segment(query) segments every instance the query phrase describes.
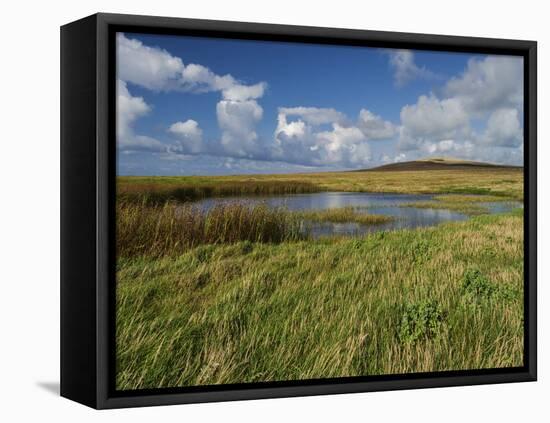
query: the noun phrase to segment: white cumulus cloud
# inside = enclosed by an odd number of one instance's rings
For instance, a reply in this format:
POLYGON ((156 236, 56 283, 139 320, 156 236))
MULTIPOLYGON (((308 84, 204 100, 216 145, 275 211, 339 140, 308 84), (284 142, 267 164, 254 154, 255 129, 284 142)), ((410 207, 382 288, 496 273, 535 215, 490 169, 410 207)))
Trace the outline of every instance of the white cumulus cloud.
POLYGON ((411 136, 447 138, 455 133, 460 128, 467 126, 469 121, 469 117, 463 107, 462 103, 456 98, 451 98, 440 100, 433 95, 427 96, 423 95, 418 98, 417 104, 403 106, 401 113, 401 122, 411 136))
POLYGON ((490 112, 496 108, 509 107, 521 108, 523 104, 523 59, 519 57, 503 56, 489 56, 483 59, 478 58, 470 59, 466 69, 460 76, 452 78, 448 81, 444 89, 444 93, 448 97, 457 99, 462 103, 464 108, 472 113, 481 113, 490 112))
POLYGON ((369 111, 365 109, 360 110, 358 121, 354 123, 342 113, 332 108, 301 107, 282 107, 278 109, 277 127, 274 134, 275 144, 273 151, 273 156, 278 159, 308 165, 325 165, 349 167, 360 166, 367 166, 373 162, 369 140, 386 139, 393 137, 396 133, 394 125, 369 111), (323 125, 330 124, 330 130, 322 129, 323 125))
POLYGON ((286 116, 294 116, 298 117, 305 122, 312 125, 318 125, 327 124, 335 122, 342 122, 346 119, 344 114, 332 108, 302 107, 279 107, 279 114, 282 114, 286 116))
POLYGON ((477 160, 508 163, 520 163, 522 155, 523 135, 522 115, 523 111, 523 63, 521 58, 505 56, 488 56, 469 60, 464 72, 448 81, 437 95, 433 93, 420 96, 416 103, 403 106, 400 114, 401 123, 398 147, 400 152, 405 152, 409 158, 425 155, 446 155, 477 160))
POLYGON ((142 135, 135 135, 133 125, 136 120, 150 112, 150 106, 148 106, 142 97, 135 97, 131 95, 124 81, 117 80, 117 142, 118 148, 124 151, 149 151, 160 152, 166 150, 166 146, 159 141, 150 137, 142 135))
POLYGON ((394 82, 396 86, 401 87, 413 80, 421 78, 422 79, 433 78, 435 74, 424 67, 417 66, 414 59, 414 53, 409 50, 399 49, 401 50, 389 50, 390 64, 394 72, 394 82))
MULTIPOLYGON (((117 64, 118 76, 124 83, 129 82, 154 91, 177 91, 198 93, 207 92, 220 92, 221 98, 216 107, 218 122, 222 133, 220 142, 221 148, 229 154, 246 157, 259 152, 258 137, 254 127, 262 117, 263 110, 256 100, 263 96, 268 85, 264 81, 249 86, 230 75, 219 75, 203 65, 191 63, 185 64, 181 58, 172 55, 164 49, 148 46, 137 40, 128 38, 125 34, 120 33, 117 37, 117 64)), ((201 136, 180 133, 184 123, 169 128, 169 132, 180 136, 179 144, 170 149, 174 152, 179 151, 198 153, 204 150, 201 136)), ((187 129, 191 128, 192 123, 187 123, 187 129)), ((134 120, 140 116, 136 115, 134 120)))
POLYGON ((195 120, 189 119, 184 122, 181 121, 174 123, 169 127, 168 131, 178 137, 178 146, 182 151, 184 153, 192 153, 196 154, 204 151, 203 140, 202 138, 203 132, 198 123, 195 120))
POLYGON ((255 130, 256 123, 262 118, 263 110, 261 106, 254 100, 241 101, 227 100, 220 100, 216 108, 218 123, 222 131, 221 144, 226 153, 240 157, 252 157, 260 153, 260 148, 257 142, 258 136, 255 130))
POLYGON ((384 140, 389 139, 395 136, 397 129, 391 122, 385 120, 366 109, 361 109, 359 115, 357 125, 369 140, 384 140))
POLYGON ((484 136, 484 141, 490 144, 506 147, 518 147, 523 144, 523 131, 520 123, 518 110, 511 108, 501 108, 503 109, 498 109, 491 114, 488 120, 486 130, 484 136))
POLYGON ((129 38, 120 32, 117 36, 117 70, 119 79, 135 84, 154 91, 174 91, 207 92, 216 91, 222 94, 223 99, 242 101, 261 98, 267 86, 264 81, 253 85, 244 84, 229 74, 219 75, 203 65, 192 63, 185 64, 181 58, 172 55, 166 50, 156 47, 147 46, 138 40, 129 38))
POLYGON ((173 56, 165 50, 158 48, 150 47, 137 40, 128 38, 120 32, 117 36, 117 71, 119 79, 157 91, 171 89, 176 87, 181 76, 184 66, 181 59, 173 56))
POLYGON ((357 165, 367 165, 371 159, 370 149, 365 136, 359 128, 353 126, 347 127, 342 126, 338 123, 334 123, 332 129, 333 130, 320 132, 316 134, 316 146, 323 147, 318 150, 322 153, 320 157, 320 162, 324 164, 357 165))
POLYGON ((230 86, 222 91, 222 95, 224 100, 240 101, 245 101, 251 99, 257 99, 262 97, 267 86, 266 82, 261 82, 256 84, 247 86, 247 85, 238 84, 234 84, 230 86))

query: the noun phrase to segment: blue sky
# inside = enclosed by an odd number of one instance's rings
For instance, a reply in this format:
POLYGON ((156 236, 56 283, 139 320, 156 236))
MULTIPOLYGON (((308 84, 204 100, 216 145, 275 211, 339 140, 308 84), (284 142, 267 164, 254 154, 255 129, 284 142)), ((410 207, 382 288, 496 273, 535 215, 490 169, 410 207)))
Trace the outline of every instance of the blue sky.
POLYGON ((523 155, 523 71, 521 58, 511 57, 320 45, 125 33, 117 37, 117 121, 118 173, 128 175, 172 175, 270 173, 366 168, 386 163, 430 156, 448 156, 520 165, 523 155))

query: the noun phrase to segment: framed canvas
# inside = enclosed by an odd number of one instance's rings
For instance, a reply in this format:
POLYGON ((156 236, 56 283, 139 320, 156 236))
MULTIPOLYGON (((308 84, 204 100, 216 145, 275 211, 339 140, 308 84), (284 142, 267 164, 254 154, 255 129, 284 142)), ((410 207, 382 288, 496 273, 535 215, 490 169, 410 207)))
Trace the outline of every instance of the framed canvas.
POLYGON ((107 14, 97 14, 61 27, 61 395, 95 408, 108 408, 528 381, 536 379, 536 42, 524 41, 107 14))

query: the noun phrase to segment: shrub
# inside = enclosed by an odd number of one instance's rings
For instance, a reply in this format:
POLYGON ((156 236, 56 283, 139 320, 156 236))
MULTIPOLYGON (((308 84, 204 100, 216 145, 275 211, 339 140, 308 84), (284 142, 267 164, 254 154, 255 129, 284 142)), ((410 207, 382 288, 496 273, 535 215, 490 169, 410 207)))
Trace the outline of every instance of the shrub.
POLYGON ((477 269, 468 269, 463 275, 462 290, 463 294, 470 303, 479 303, 496 300, 510 301, 518 297, 519 291, 511 286, 509 285, 497 285, 490 281, 482 272, 477 269))
POLYGON ((435 338, 439 334, 443 320, 443 313, 438 303, 433 300, 425 300, 419 302, 405 305, 402 315, 399 331, 399 337, 402 342, 410 343, 422 340, 435 338))
POLYGON ((490 300, 495 296, 497 289, 495 285, 490 282, 488 278, 477 269, 469 269, 463 274, 462 291, 470 300, 478 301, 483 300, 490 300))

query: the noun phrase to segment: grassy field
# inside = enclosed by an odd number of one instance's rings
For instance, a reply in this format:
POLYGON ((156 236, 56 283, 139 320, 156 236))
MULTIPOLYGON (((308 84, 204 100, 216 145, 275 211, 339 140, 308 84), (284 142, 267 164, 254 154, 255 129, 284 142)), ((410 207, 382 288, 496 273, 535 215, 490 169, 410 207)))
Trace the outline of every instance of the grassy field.
POLYGON ((401 171, 396 172, 380 171, 312 173, 304 174, 221 176, 118 177, 118 193, 122 198, 141 201, 145 192, 152 203, 162 203, 167 200, 186 201, 204 197, 250 195, 289 194, 328 191, 398 193, 472 194, 479 194, 513 198, 523 200, 523 171, 519 169, 502 169, 475 168, 468 170, 401 171))
MULTIPOLYGON (((119 178, 119 200, 117 208, 117 389, 133 389, 449 370, 521 366, 523 359, 523 210, 501 215, 485 215, 479 202, 522 198, 523 174, 515 169, 474 169, 466 171, 362 172, 270 176, 119 178), (201 215, 187 200, 215 195, 251 195, 288 192, 338 191, 358 191, 428 193, 441 194, 432 201, 444 207, 471 211, 472 219, 421 229, 380 232, 360 237, 313 239, 297 229, 302 215, 282 209, 239 205, 218 206, 201 215)), ((362 215, 350 208, 308 214, 307 218, 317 221, 352 221, 365 218, 365 224, 377 224, 384 216, 362 215)))

